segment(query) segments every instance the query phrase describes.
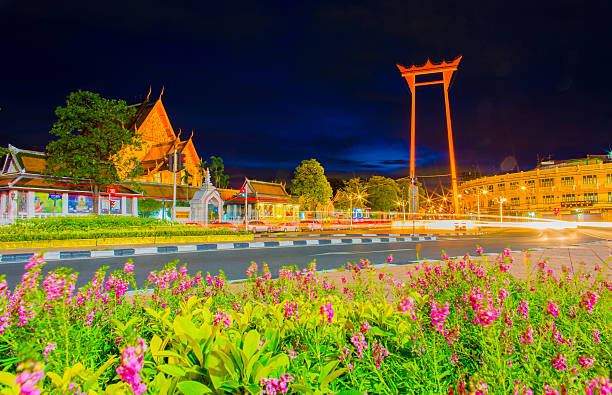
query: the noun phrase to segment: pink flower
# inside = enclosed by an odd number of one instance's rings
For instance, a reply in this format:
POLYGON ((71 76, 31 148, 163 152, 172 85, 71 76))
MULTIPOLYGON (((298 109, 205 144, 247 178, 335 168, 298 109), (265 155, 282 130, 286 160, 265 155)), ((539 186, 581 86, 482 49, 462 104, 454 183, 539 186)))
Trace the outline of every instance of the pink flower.
POLYGON ((529 318, 528 314, 529 308, 528 301, 526 300, 521 300, 523 301, 519 302, 519 306, 517 311, 522 318, 527 319, 529 318))
POLYGON ((351 343, 356 347, 357 351, 357 358, 362 360, 363 356, 363 352, 365 349, 366 351, 368 346, 364 336, 362 332, 358 332, 357 334, 352 334, 351 339, 351 343))
POLYGON ((415 309, 415 299, 411 297, 405 297, 399 304, 398 308, 404 315, 409 314, 413 320, 416 320, 415 309))
POLYGON ((584 388, 586 395, 607 395, 612 394, 612 386, 610 380, 606 378, 602 377, 598 377, 591 380, 588 388, 584 388))
POLYGON ((434 302, 432 302, 432 307, 430 315, 432 321, 432 325, 439 331, 437 332, 443 333, 443 330, 446 317, 449 313, 449 304, 447 301, 442 307, 438 307, 438 305, 434 302))
POLYGON ((555 357, 552 361, 552 365, 558 370, 562 371, 566 371, 568 366, 567 363, 567 359, 564 355, 557 353, 555 353, 555 357))
POLYGON ((578 362, 583 368, 588 370, 589 369, 592 367, 595 361, 595 358, 591 357, 579 357, 578 362))
POLYGON ((393 261, 393 257, 392 255, 388 255, 387 260, 386 258, 386 263, 392 263, 393 261))
POLYGON ((129 383, 135 395, 139 395, 145 392, 147 388, 145 384, 141 382, 141 377, 139 374, 143 367, 143 362, 144 354, 147 350, 147 346, 142 338, 138 338, 139 346, 130 346, 123 349, 122 358, 122 364, 116 370, 122 381, 129 383))
POLYGON ((135 265, 133 264, 131 260, 129 260, 125 263, 124 268, 124 270, 126 274, 127 274, 131 273, 134 269, 135 265))
POLYGON ((282 374, 279 379, 273 378, 264 378, 260 380, 260 385, 262 388, 261 394, 270 395, 286 394, 289 389, 289 385, 296 380, 289 374, 282 374))
POLYGON ((388 351, 382 346, 382 344, 375 342, 372 347, 374 361, 378 370, 380 370, 381 364, 385 357, 389 355, 388 351))
POLYGON ((219 326, 219 324, 223 324, 224 328, 229 328, 231 325, 231 320, 227 313, 218 310, 215 314, 213 322, 214 326, 219 326))
POLYGON ((334 315, 334 312, 331 303, 327 303, 320 307, 320 313, 323 319, 323 324, 327 320, 328 323, 332 323, 332 319, 334 315))
POLYGON ((593 308, 600 296, 597 292, 586 292, 583 296, 581 303, 580 301, 580 306, 585 308, 588 312, 590 314, 594 313, 593 312, 593 308))
POLYGON ((256 262, 252 261, 250 266, 249 267, 246 272, 247 276, 250 278, 257 272, 258 268, 256 262))
POLYGON ((551 301, 548 301, 548 305, 547 309, 546 314, 551 315, 555 317, 558 317, 559 311, 559 309, 557 305, 551 301))
POLYGON ((42 392, 40 388, 35 388, 39 381, 44 378, 44 366, 40 363, 29 362, 19 363, 18 370, 25 369, 15 377, 15 385, 19 386, 20 394, 25 395, 38 395, 42 392))
POLYGON ((368 321, 363 321, 365 322, 362 322, 360 330, 361 333, 365 334, 372 329, 368 321))
POLYGON ((483 255, 483 248, 479 246, 479 247, 476 248, 476 252, 480 255, 483 255))
POLYGON ((283 346, 283 351, 287 352, 289 359, 293 360, 297 358, 299 355, 292 349, 290 349, 285 346, 283 346))
POLYGON ((37 267, 45 263, 45 258, 41 255, 33 255, 25 266, 25 270, 29 270, 37 267))
POLYGON ((285 319, 293 317, 296 321, 297 320, 299 319, 298 312, 298 303, 296 302, 291 302, 287 301, 286 300, 284 317, 285 319))
POLYGON ((50 353, 52 351, 56 349, 56 344, 54 343, 49 343, 45 348, 43 354, 44 357, 48 356, 50 353))
POLYGON ((530 327, 528 327, 524 333, 519 337, 519 341, 523 344, 533 344, 533 334, 534 332, 532 328, 530 327))
POLYGON ((593 330, 593 335, 595 343, 601 343, 600 338, 599 339, 600 332, 596 329, 593 330))

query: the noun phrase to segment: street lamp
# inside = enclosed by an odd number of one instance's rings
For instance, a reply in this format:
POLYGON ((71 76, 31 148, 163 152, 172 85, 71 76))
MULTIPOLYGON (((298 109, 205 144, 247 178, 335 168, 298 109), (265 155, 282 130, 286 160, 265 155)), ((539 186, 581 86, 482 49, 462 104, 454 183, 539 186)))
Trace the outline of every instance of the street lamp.
POLYGON ((405 221, 406 220, 405 215, 405 208, 406 202, 404 201, 400 201, 396 202, 398 205, 402 206, 403 212, 403 221, 405 221))
POLYGON ((481 190, 483 191, 479 191, 477 195, 477 216, 479 222, 480 220, 480 206, 479 199, 480 193, 481 193, 485 195, 489 192, 486 190, 481 190))
POLYGON ((503 204, 507 199, 502 197, 495 200, 500 204, 500 222, 503 222, 503 204))

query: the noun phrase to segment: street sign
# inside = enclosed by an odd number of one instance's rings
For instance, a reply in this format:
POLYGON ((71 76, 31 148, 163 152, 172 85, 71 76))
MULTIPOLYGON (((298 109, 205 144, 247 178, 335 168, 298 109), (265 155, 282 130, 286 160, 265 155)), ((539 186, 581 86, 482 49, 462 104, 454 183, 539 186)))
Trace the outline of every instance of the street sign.
POLYGON ((115 187, 108 187, 107 189, 107 193, 110 194, 116 194, 117 191, 115 187))

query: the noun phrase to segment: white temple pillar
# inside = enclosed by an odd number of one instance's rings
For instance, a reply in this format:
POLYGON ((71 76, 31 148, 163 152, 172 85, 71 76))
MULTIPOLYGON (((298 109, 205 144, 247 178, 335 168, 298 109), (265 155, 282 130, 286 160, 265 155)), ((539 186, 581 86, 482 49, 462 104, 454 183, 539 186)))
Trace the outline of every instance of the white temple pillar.
POLYGON ((69 214, 68 205, 68 193, 62 193, 62 215, 66 216, 67 215, 69 214))
POLYGON ((33 218, 35 214, 34 211, 35 199, 34 192, 32 191, 28 191, 27 194, 27 208, 26 206, 27 212, 27 218, 33 218))

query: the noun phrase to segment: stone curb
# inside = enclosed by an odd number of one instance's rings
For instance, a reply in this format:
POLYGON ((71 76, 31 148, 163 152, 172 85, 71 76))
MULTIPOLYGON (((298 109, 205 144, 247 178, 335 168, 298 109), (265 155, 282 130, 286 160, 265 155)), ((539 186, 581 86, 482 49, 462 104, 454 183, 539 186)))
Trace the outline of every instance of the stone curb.
MULTIPOLYGON (((215 250, 240 249, 251 248, 270 248, 300 246, 313 246, 341 244, 380 243, 403 242, 436 241, 436 236, 402 237, 379 237, 384 235, 376 235, 376 238, 358 238, 291 240, 256 242, 210 243, 204 244, 138 248, 126 248, 110 250, 46 252, 43 257, 48 261, 90 258, 105 258, 123 256, 162 254, 181 252, 193 252, 215 250)), ((25 254, 4 254, 0 255, 0 264, 17 263, 27 262, 31 258, 33 254, 25 254)))

